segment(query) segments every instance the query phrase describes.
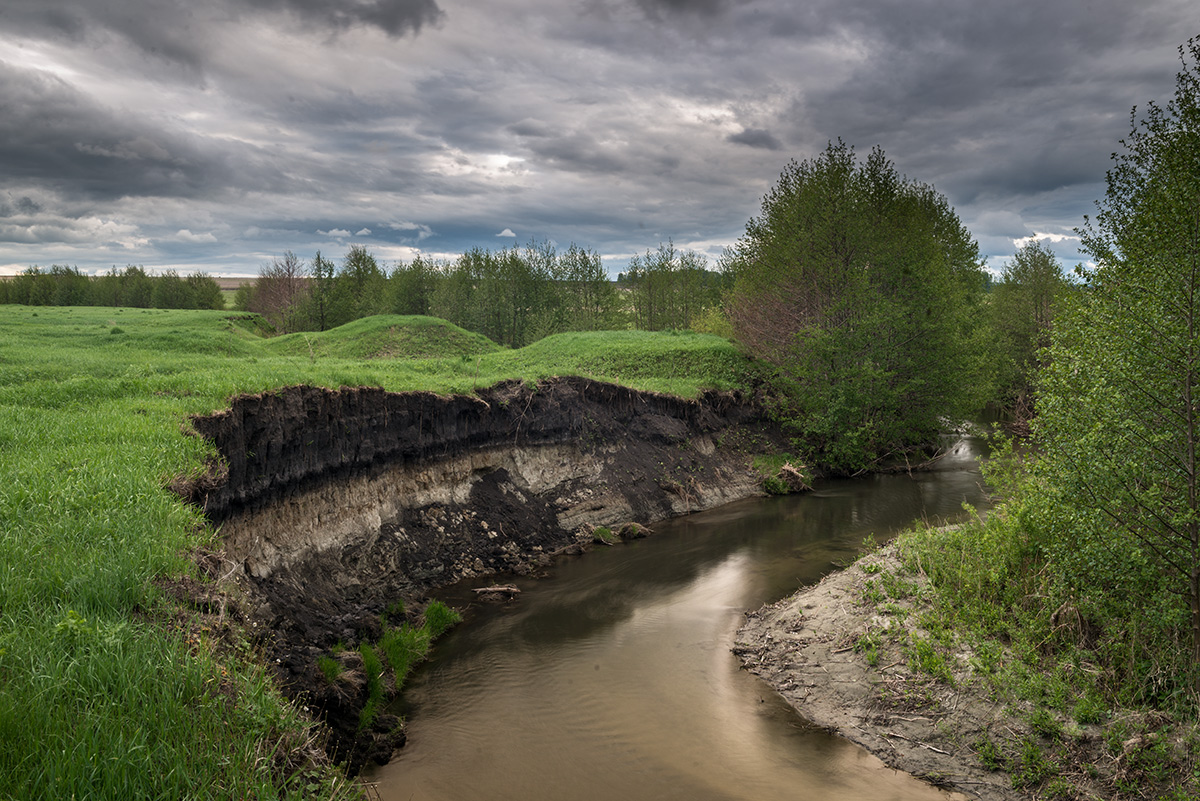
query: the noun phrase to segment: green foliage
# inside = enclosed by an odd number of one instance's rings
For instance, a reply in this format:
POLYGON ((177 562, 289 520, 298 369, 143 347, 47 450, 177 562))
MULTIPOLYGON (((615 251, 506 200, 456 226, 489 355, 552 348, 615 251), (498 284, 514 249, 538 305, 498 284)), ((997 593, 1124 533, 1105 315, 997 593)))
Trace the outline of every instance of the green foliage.
POLYGON ((953 686, 954 682, 953 674, 941 652, 929 639, 915 635, 910 637, 904 648, 910 670, 923 673, 953 686))
POLYGON ((406 623, 396 627, 387 627, 376 646, 384 654, 393 673, 396 688, 401 686, 412 667, 426 656, 431 643, 431 635, 428 629, 424 627, 415 628, 406 623))
POLYGON ((592 537, 594 542, 607 545, 614 545, 620 541, 620 537, 616 534, 607 526, 595 526, 592 531, 592 537))
POLYGON ((336 684, 342 673, 342 665, 338 660, 326 655, 322 655, 317 658, 317 667, 329 684, 336 684))
POLYGON ((200 272, 188 275, 185 280, 193 295, 195 302, 195 308, 221 310, 225 309, 225 300, 224 295, 218 283, 211 277, 204 273, 200 272))
POLYGON ((436 639, 444 634, 447 630, 462 621, 461 615, 455 610, 447 606, 443 603, 435 600, 428 605, 424 612, 424 625, 432 639, 436 639))
POLYGON ((993 740, 986 735, 982 735, 972 746, 979 757, 982 765, 988 770, 993 772, 1005 769, 1007 761, 1003 753, 993 740))
POLYGON ((174 270, 168 270, 155 281, 151 299, 151 305, 156 308, 165 309, 193 309, 197 308, 195 293, 191 285, 177 274, 174 270))
POLYGON ((1063 730, 1061 724, 1050 711, 1043 707, 1038 707, 1029 715, 1029 724, 1032 731, 1042 737, 1049 739, 1058 739, 1062 736, 1063 730))
POLYGON ((430 297, 429 308, 431 312, 469 330, 478 332, 503 345, 520 347, 548 335, 569 330, 604 330, 620 324, 619 299, 603 268, 598 254, 573 246, 560 255, 549 243, 531 243, 522 250, 515 246, 494 253, 480 249, 471 250, 440 270, 430 297))
POLYGON ((370 728, 373 724, 383 700, 383 663, 377 651, 371 644, 365 642, 360 644, 359 649, 363 664, 363 668, 366 679, 366 684, 368 700, 360 712, 358 729, 362 730, 370 728))
POLYGON ((1026 737, 1020 744, 1020 752, 1010 766, 1012 785, 1016 789, 1035 787, 1054 774, 1054 765, 1046 755, 1036 741, 1026 737))
POLYGON ((1096 690, 1092 690, 1079 699, 1073 707, 1072 716, 1076 723, 1083 725, 1102 723, 1108 715, 1108 708, 1096 690))
POLYGON ((1124 628, 1125 642, 1109 642, 1142 677, 1128 676, 1145 696, 1163 702, 1200 685, 1200 392, 1200 199, 1200 39, 1179 50, 1184 67, 1177 77, 1175 98, 1164 107, 1150 103, 1114 158, 1097 216, 1079 230, 1083 249, 1094 258, 1097 267, 1084 275, 1088 288, 1069 303, 1056 326, 1050 364, 1042 381, 1037 437, 1040 456, 1032 465, 1039 491, 1031 497, 1030 518, 1042 537, 1056 579, 1091 614, 1124 628), (1186 652, 1175 645, 1184 631, 1192 644, 1186 652))
POLYGON ((1036 239, 1023 246, 1005 268, 1000 281, 993 287, 990 298, 989 317, 994 336, 991 363, 996 372, 997 401, 1001 407, 1015 422, 1023 423, 1033 415, 1034 381, 1045 360, 1044 350, 1051 344, 1050 336, 1057 307, 1069 286, 1061 267, 1050 248, 1036 239))
POLYGON ((863 654, 869 666, 873 667, 877 667, 879 662, 879 650, 882 640, 878 632, 874 631, 869 631, 859 636, 855 642, 854 647, 855 651, 863 654))
POLYGON ((964 417, 980 409, 987 389, 979 379, 983 352, 976 341, 983 277, 978 249, 946 201, 930 187, 903 179, 878 148, 861 164, 851 148, 839 141, 814 160, 790 163, 763 202, 761 216, 748 222, 746 233, 725 258, 725 268, 736 280, 726 308, 734 331, 751 353, 775 365, 781 413, 816 466, 843 474, 868 469, 880 461, 935 442, 944 420, 964 417))
POLYGON ((759 474, 763 491, 771 495, 784 495, 811 489, 811 475, 791 454, 785 453, 761 454, 755 456, 752 463, 754 469, 759 474))
POLYGON ((630 292, 635 327, 651 331, 688 328, 694 320, 711 313, 718 306, 728 279, 723 273, 708 270, 706 257, 691 251, 678 251, 671 242, 660 246, 656 252, 647 251, 644 256, 634 256, 630 261, 628 271, 618 277, 618 282, 630 292))

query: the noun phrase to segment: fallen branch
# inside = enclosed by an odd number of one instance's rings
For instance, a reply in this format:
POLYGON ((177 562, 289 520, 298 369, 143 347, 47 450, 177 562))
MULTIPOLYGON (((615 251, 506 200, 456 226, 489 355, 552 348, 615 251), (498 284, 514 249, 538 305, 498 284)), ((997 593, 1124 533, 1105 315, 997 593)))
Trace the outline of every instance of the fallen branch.
POLYGON ((494 585, 489 587, 474 588, 472 592, 481 593, 497 593, 513 595, 521 592, 520 588, 510 585, 494 585))

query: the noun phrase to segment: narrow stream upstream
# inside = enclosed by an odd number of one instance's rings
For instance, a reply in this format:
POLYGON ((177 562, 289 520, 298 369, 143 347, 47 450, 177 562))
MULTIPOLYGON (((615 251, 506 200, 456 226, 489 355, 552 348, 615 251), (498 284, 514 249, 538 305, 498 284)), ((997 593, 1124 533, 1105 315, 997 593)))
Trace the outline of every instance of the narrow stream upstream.
MULTIPOLYGON (((511 605, 473 609, 469 620, 437 644, 432 658, 411 677, 399 710, 408 718, 409 745, 369 777, 385 801, 495 799, 749 800, 892 801, 949 798, 947 794, 891 769, 857 746, 809 726, 760 680, 742 670, 730 650, 744 611, 780 598, 855 558, 869 534, 881 543, 917 519, 941 521, 963 516, 962 504, 985 505, 977 461, 984 443, 967 438, 931 472, 823 482, 809 495, 751 500, 656 525, 653 537, 556 564, 548 578, 517 580, 524 593, 511 605)), ((439 595, 460 608, 474 600, 466 586, 439 595)))

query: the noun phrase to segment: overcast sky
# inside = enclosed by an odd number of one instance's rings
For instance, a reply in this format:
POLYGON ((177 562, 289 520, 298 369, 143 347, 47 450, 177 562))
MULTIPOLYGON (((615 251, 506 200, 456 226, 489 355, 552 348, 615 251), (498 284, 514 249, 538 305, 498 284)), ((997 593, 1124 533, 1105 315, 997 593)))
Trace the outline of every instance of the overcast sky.
POLYGON ((438 256, 545 240, 595 249, 614 273, 628 258, 669 240, 713 259, 738 238, 789 159, 807 160, 840 136, 863 157, 877 144, 907 176, 945 193, 996 269, 1028 235, 1047 235, 1067 265, 1078 259, 1071 233, 1101 195, 1110 154, 1129 129, 1131 107, 1170 98, 1180 63, 1176 48, 1200 29, 1194 0, 488 0, 0 0, 0 273, 64 263, 91 272, 125 264, 248 275, 286 250, 341 258, 351 243, 365 245, 387 266, 421 252, 438 256))

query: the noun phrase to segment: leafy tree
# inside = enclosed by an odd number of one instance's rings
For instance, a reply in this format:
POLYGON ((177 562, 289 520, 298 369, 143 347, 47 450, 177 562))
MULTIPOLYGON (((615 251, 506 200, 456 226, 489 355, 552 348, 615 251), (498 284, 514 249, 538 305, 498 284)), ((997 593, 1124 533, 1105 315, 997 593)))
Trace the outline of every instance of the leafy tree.
POLYGON ((352 245, 343 259, 342 266, 335 279, 331 295, 330 322, 331 327, 340 325, 355 319, 384 312, 386 277, 372 254, 364 246, 352 245))
POLYGON ((1130 621, 1130 662, 1145 658, 1145 692, 1161 692, 1190 671, 1194 690, 1200 690, 1200 417, 1200 38, 1179 49, 1183 68, 1177 77, 1174 99, 1163 106, 1150 102, 1140 120, 1134 108, 1131 130, 1107 175, 1107 190, 1095 216, 1077 232, 1096 269, 1082 273, 1088 284, 1055 325, 1052 359, 1043 384, 1035 428, 1043 455, 1036 463, 1051 556, 1061 578, 1085 600, 1097 605, 1124 602, 1121 612, 1130 621), (1191 647, 1172 661, 1138 646, 1155 637, 1170 645, 1174 632, 1188 632, 1191 647))
POLYGON ((119 296, 119 305, 138 308, 150 308, 154 289, 154 281, 141 266, 129 265, 120 273, 119 280, 120 287, 119 296))
POLYGON ((707 260, 703 255, 690 251, 678 251, 671 241, 654 252, 649 251, 643 256, 634 256, 630 261, 628 272, 623 275, 623 283, 629 287, 635 327, 646 330, 684 329, 705 309, 719 304, 724 275, 707 269, 707 260))
POLYGON ((254 289, 254 283, 251 281, 244 281, 239 284, 234 293, 233 308, 239 311, 250 311, 250 305, 253 301, 254 289))
POLYGON ((762 203, 762 214, 748 223, 746 233, 723 259, 735 282, 726 310, 737 337, 751 352, 776 366, 782 414, 813 461, 835 472, 854 473, 935 442, 946 418, 964 418, 982 407, 977 336, 977 309, 983 281, 979 250, 947 202, 929 186, 903 179, 878 148, 861 164, 850 147, 840 141, 812 160, 790 163, 762 203))
POLYGON ((334 264, 329 260, 322 257, 321 252, 317 251, 309 267, 308 274, 310 281, 306 309, 307 327, 320 331, 324 331, 331 327, 332 307, 334 300, 334 283, 336 274, 334 264))
POLYGON ((594 251, 571 244, 566 251, 558 255, 554 271, 554 279, 560 290, 559 305, 562 311, 562 321, 554 331, 577 330, 583 331, 602 330, 618 327, 621 323, 621 300, 602 263, 600 255, 594 251))
POLYGON ((191 286, 173 270, 168 270, 155 279, 152 294, 152 304, 155 308, 166 309, 197 309, 195 293, 191 286))
POLYGON ((53 292, 50 304, 58 306, 80 306, 91 305, 93 301, 91 281, 90 277, 80 272, 77 267, 69 267, 57 265, 53 265, 46 277, 53 284, 53 292))
POLYGON ((225 300, 219 284, 212 277, 205 273, 200 272, 189 275, 185 280, 195 296, 196 308, 221 310, 225 309, 225 300))
POLYGON ((42 300, 45 291, 39 290, 42 269, 36 266, 31 266, 13 278, 10 290, 11 302, 24 305, 44 305, 46 301, 42 300))
POLYGON ((991 290, 991 321, 995 334, 993 363, 997 372, 997 401, 1018 429, 1024 429, 1033 413, 1034 383, 1036 376, 1045 363, 1045 349, 1049 347, 1054 316, 1058 304, 1069 285, 1053 252, 1047 245, 1035 240, 1022 247, 1005 268, 1000 281, 991 290))
POLYGON ((389 278, 389 308, 393 313, 408 315, 429 315, 432 297, 437 276, 437 268, 429 258, 417 255, 410 264, 397 264, 389 278))

